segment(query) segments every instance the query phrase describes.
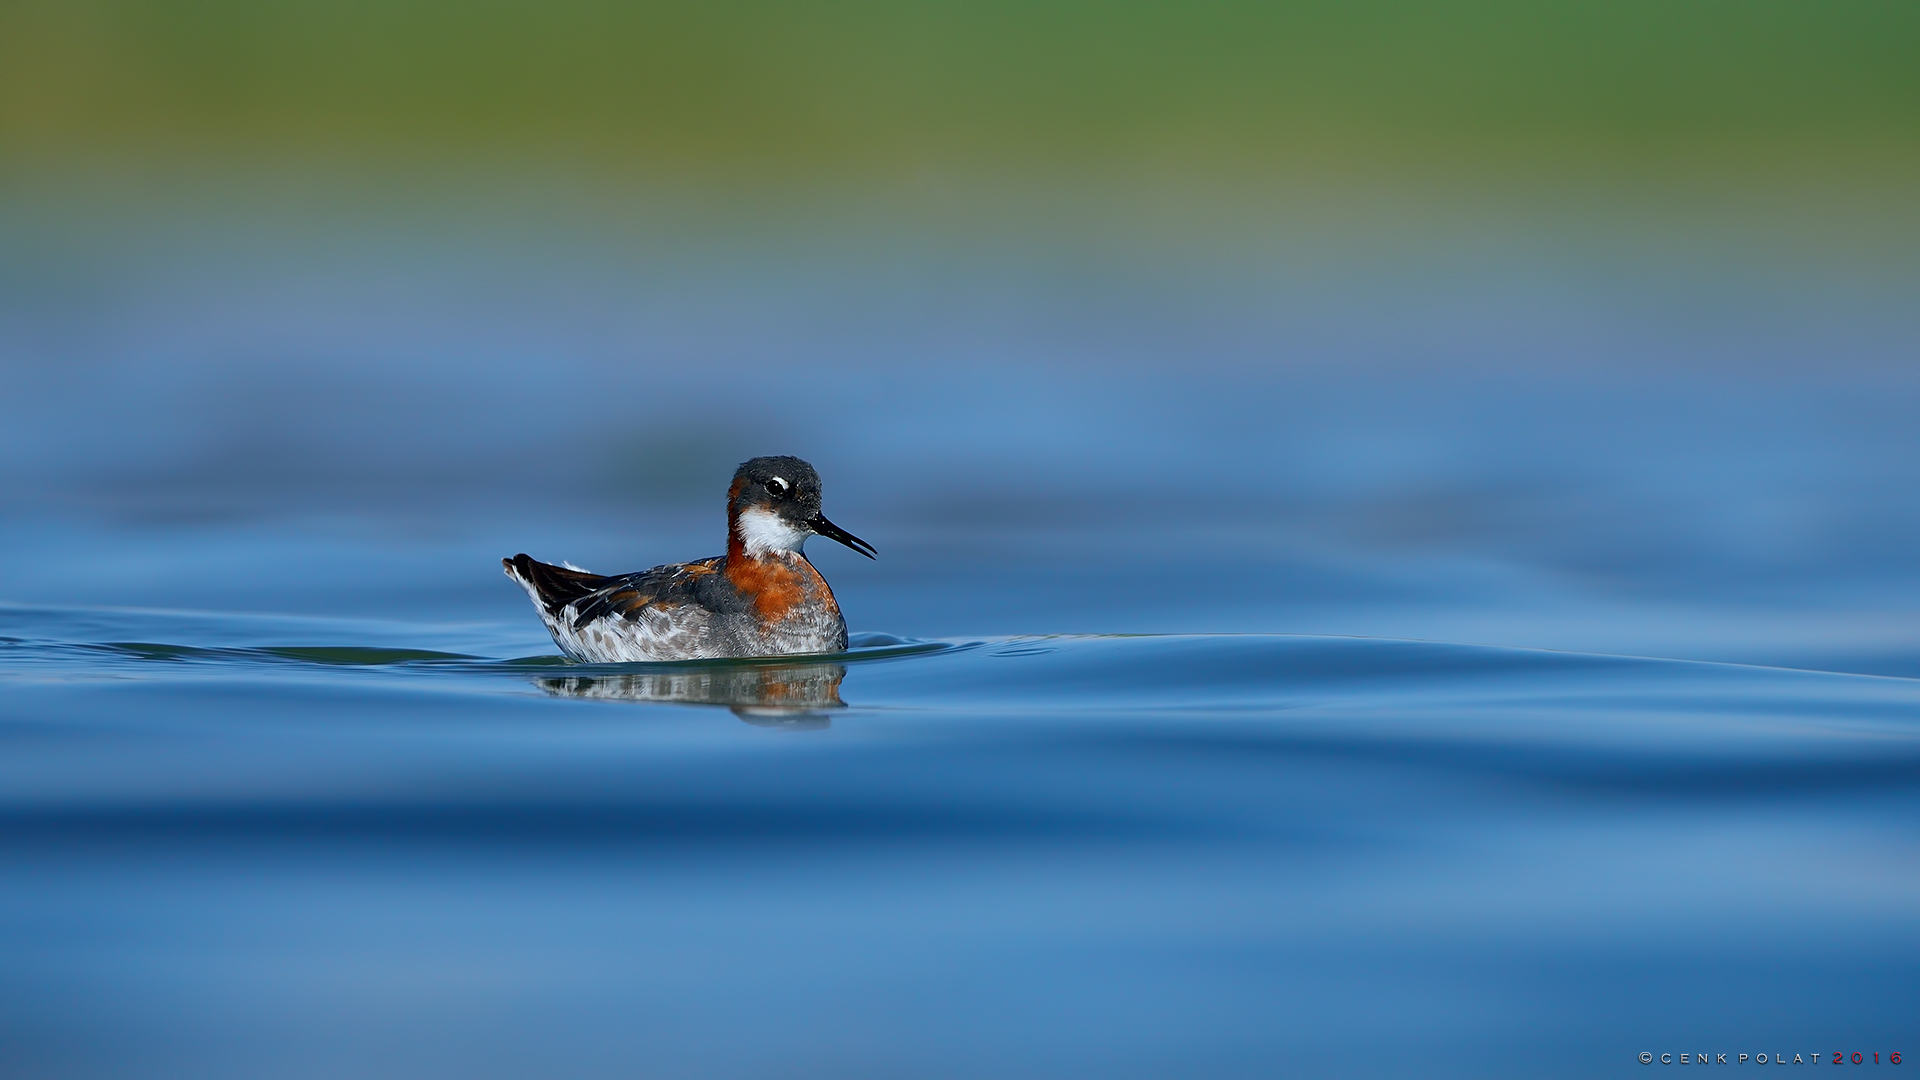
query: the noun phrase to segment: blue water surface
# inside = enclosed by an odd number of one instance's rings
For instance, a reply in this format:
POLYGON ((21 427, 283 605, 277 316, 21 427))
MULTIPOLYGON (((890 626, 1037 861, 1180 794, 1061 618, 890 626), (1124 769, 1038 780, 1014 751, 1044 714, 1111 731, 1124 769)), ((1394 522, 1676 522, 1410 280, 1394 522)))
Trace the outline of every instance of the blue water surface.
POLYGON ((1920 323, 1906 264, 1759 259, 1740 245, 1472 231, 1367 249, 1304 236, 1181 250, 820 231, 752 242, 542 219, 325 220, 239 208, 24 213, 15 202, 0 227, 0 1072, 9 1077, 923 1077, 1624 1076, 1704 1051, 1732 1062, 1911 1052, 1920 987, 1920 323), (878 563, 814 544, 856 632, 849 654, 800 660, 594 667, 564 663, 497 561, 518 551, 612 573, 719 552, 726 476, 755 453, 800 453, 821 467, 828 514, 881 549, 878 563))
POLYGON ((1621 1074, 1643 1048, 1813 1053, 1901 1045, 1913 1017, 1920 684, 1905 679, 1373 639, 1274 636, 1060 637, 921 642, 866 635, 848 655, 818 661, 592 666, 436 652, 437 628, 11 607, 4 618, 4 844, 9 1070, 13 1075, 930 1075, 1621 1074))

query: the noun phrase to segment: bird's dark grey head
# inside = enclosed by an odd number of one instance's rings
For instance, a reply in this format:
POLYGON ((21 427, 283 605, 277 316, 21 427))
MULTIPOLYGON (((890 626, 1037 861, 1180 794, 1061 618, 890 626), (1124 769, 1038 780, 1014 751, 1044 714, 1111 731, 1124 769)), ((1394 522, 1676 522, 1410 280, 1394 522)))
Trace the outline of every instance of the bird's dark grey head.
POLYGON ((825 535, 872 559, 874 548, 829 522, 821 513, 821 484, 817 471, 806 461, 789 455, 752 458, 738 467, 729 491, 729 520, 732 533, 752 556, 801 550, 808 535, 825 535))
POLYGON ((821 510, 821 486, 817 470, 804 460, 789 456, 767 456, 754 458, 740 465, 736 471, 730 491, 730 512, 735 515, 750 508, 772 509, 782 517, 798 524, 821 510))

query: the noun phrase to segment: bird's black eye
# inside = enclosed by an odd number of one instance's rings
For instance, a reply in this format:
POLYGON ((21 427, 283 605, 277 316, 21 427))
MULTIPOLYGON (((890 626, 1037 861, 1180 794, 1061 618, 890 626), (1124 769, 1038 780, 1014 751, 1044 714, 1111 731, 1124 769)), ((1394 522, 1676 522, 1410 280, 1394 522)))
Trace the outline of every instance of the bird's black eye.
POLYGON ((789 489, 788 482, 779 477, 773 477, 766 482, 765 486, 768 492, 775 497, 780 497, 785 495, 789 489))

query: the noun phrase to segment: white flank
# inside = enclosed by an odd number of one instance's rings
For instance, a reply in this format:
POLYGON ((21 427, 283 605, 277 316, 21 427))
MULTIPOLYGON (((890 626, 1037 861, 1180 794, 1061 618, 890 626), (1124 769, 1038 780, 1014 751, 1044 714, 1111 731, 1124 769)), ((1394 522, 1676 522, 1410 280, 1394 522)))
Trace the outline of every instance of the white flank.
POLYGON ((784 554, 801 551, 806 540, 812 533, 789 523, 773 512, 757 508, 744 510, 739 516, 737 528, 746 551, 750 555, 784 554))

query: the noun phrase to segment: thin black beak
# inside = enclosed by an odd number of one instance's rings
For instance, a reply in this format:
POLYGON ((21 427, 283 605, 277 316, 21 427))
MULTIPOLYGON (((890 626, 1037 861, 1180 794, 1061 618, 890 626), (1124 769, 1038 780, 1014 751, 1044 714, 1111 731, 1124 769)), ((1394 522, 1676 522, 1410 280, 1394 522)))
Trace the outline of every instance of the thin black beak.
POLYGON ((833 524, 822 515, 816 514, 807 521, 807 526, 816 534, 834 540, 871 559, 876 558, 876 551, 871 545, 833 524))

